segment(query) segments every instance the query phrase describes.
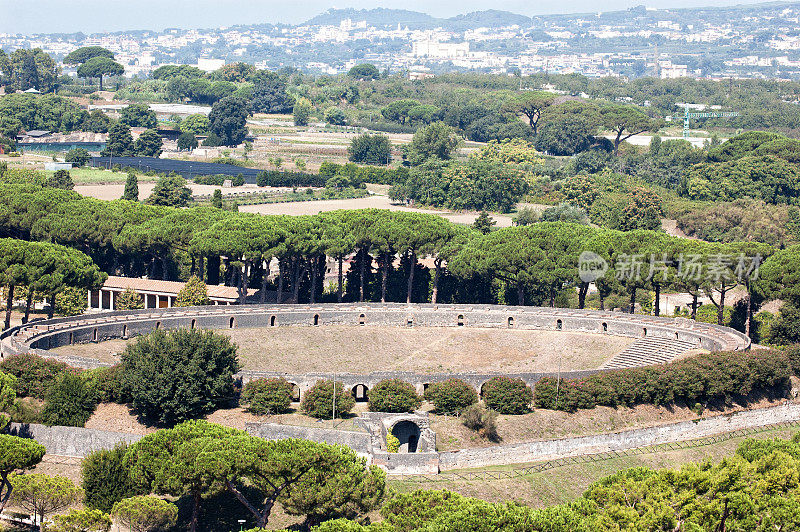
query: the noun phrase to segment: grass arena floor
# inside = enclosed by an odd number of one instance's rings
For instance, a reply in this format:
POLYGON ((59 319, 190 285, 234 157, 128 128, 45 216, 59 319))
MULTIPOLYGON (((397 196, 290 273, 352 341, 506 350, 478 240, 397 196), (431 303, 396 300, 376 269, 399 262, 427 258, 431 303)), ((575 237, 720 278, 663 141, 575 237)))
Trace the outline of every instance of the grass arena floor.
MULTIPOLYGON (((326 326, 322 327, 289 327, 222 330, 239 346, 238 352, 242 369, 291 373, 330 372, 366 373, 384 371, 407 371, 421 373, 461 372, 548 372, 596 368, 631 344, 635 339, 595 334, 548 331, 469 328, 429 328, 326 326)), ((67 346, 51 350, 54 354, 94 358, 105 362, 116 363, 127 342, 123 340, 110 340, 105 342, 67 346)))

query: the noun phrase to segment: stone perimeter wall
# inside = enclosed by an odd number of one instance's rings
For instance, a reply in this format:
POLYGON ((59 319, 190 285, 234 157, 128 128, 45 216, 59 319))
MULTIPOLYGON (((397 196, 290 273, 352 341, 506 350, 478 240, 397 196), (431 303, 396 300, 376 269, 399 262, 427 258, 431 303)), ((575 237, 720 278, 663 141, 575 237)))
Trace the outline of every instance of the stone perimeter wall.
POLYGON ((788 403, 779 406, 743 411, 735 413, 647 428, 590 436, 470 449, 439 453, 440 470, 483 467, 493 465, 503 465, 542 461, 567 457, 625 450, 678 441, 693 440, 746 428, 761 427, 800 420, 800 404, 788 403))
MULTIPOLYGON (((670 442, 696 439, 746 428, 763 427, 800 420, 800 404, 787 403, 783 405, 646 428, 589 436, 434 453, 390 454, 373 447, 369 434, 326 429, 268 424, 247 424, 246 430, 252 435, 268 439, 301 438, 319 442, 347 445, 373 463, 382 467, 392 474, 432 474, 446 470, 516 464, 644 447, 670 442)), ((11 427, 11 434, 34 438, 46 447, 48 454, 83 457, 95 450, 112 448, 120 442, 133 443, 143 436, 102 430, 68 427, 49 427, 41 425, 13 423, 11 427)))
MULTIPOLYGON (((192 328, 213 329, 238 328, 264 328, 288 326, 361 325, 391 327, 454 327, 509 328, 603 334, 633 338, 647 337, 675 339, 709 350, 745 350, 750 348, 750 339, 735 330, 681 318, 661 318, 612 312, 551 308, 489 305, 367 304, 322 304, 318 305, 250 305, 244 306, 177 308, 155 310, 121 311, 36 322, 3 332, 5 354, 33 351, 44 356, 50 356, 46 350, 60 346, 147 334, 156 329, 192 328)), ((478 391, 496 373, 430 374, 423 375, 407 372, 379 372, 366 375, 335 373, 335 378, 350 388, 360 385, 370 388, 384 378, 398 378, 415 385, 420 393, 431 383, 455 377, 469 382, 478 391)), ((238 375, 244 383, 255 378, 281 376, 296 385, 301 395, 318 380, 334 378, 334 373, 311 373, 295 375, 263 371, 243 371, 238 375)), ((77 357, 56 357, 74 366, 89 368, 103 366, 99 361, 77 357)), ((555 373, 503 374, 521 378, 531 386, 546 375, 555 377, 555 373)), ((601 370, 561 372, 562 378, 580 378, 596 373, 601 370)))

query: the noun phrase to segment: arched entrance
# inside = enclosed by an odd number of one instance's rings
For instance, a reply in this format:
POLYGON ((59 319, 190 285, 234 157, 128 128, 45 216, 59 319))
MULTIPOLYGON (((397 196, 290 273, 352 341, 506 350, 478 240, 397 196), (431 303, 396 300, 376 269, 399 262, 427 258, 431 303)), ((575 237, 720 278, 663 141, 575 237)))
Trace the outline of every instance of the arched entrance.
POLYGON ((394 425, 391 430, 391 433, 399 440, 400 444, 398 451, 400 453, 413 453, 417 452, 421 432, 418 425, 408 420, 403 420, 394 425))
POLYGON ((356 402, 368 402, 368 389, 366 385, 362 384, 356 384, 351 391, 352 395, 356 402))

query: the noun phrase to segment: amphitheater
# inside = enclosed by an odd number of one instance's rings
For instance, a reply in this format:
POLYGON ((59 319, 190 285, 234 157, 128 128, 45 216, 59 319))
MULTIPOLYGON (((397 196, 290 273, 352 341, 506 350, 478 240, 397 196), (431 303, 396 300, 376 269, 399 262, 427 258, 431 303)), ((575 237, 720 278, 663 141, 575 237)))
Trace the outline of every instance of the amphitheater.
MULTIPOLYGON (((295 386, 295 401, 319 379, 334 379, 349 388, 357 401, 366 399, 366 391, 385 378, 398 378, 415 385, 420 394, 432 383, 454 377, 463 379, 480 392, 484 383, 498 374, 520 378, 530 385, 547 376, 574 378, 614 369, 665 363, 695 350, 712 351, 742 351, 750 348, 750 339, 736 330, 682 318, 668 318, 600 311, 551 308, 484 305, 371 304, 350 304, 221 306, 120 311, 35 322, 7 330, 1 337, 2 355, 31 352, 60 359, 74 366, 88 368, 110 365, 113 361, 81 355, 81 350, 92 344, 123 340, 159 329, 187 328, 192 329, 245 330, 246 334, 266 337, 289 328, 307 328, 305 334, 316 334, 314 329, 337 328, 356 333, 360 327, 389 331, 401 329, 431 330, 440 335, 452 330, 473 330, 488 331, 489 338, 512 331, 528 331, 539 334, 546 333, 556 349, 560 348, 558 335, 616 341, 624 348, 605 357, 596 367, 566 367, 557 371, 525 371, 460 368, 437 372, 435 366, 422 371, 410 371, 402 366, 361 373, 354 368, 365 367, 357 358, 370 355, 354 353, 347 371, 284 372, 270 367, 245 366, 238 376, 244 382, 265 376, 282 376, 295 386), (74 346, 69 355, 58 354, 69 346, 74 346)), ((366 433, 350 433, 264 424, 247 429, 263 437, 305 437, 313 440, 347 444, 389 470, 402 473, 431 472, 465 463, 479 465, 484 458, 466 462, 436 452, 435 436, 424 415, 367 413, 359 416, 366 433), (410 432, 404 436, 409 454, 390 455, 385 452, 385 436, 389 431, 397 435, 400 428, 410 432)), ((105 446, 109 437, 73 432, 69 435, 78 454, 77 441, 84 437, 89 447, 105 446)), ((505 457, 500 449, 489 462, 519 460, 525 453, 518 450, 505 457)), ((37 436, 53 439, 52 447, 62 449, 64 436, 55 436, 42 427, 37 436)), ((541 451, 537 456, 555 456, 541 451)))

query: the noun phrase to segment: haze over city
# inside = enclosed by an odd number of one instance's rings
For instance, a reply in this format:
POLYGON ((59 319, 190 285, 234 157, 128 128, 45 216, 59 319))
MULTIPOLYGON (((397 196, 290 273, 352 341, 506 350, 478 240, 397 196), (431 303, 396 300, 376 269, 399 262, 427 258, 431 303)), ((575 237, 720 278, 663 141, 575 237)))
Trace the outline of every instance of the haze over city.
MULTIPOLYGON (((28 0, 0 0, 0 33, 47 33, 60 32, 71 33, 79 31, 86 33, 143 29, 161 30, 168 27, 187 28, 208 28, 239 24, 270 23, 301 23, 332 7, 366 9, 378 7, 415 10, 439 17, 450 17, 474 11, 489 9, 504 10, 528 16, 543 14, 596 12, 599 4, 591 0, 575 0, 566 3, 553 0, 534 2, 522 0, 503 0, 489 4, 478 0, 445 0, 434 2, 419 0, 409 0, 399 5, 395 2, 360 0, 332 3, 322 0, 291 2, 268 0, 177 0, 166 2, 159 0, 142 0, 135 2, 124 0, 40 0, 33 4, 28 0)), ((671 8, 752 4, 758 1, 708 0, 653 0, 646 2, 639 0, 610 0, 602 4, 602 11, 624 9, 642 4, 657 8, 671 8)))

